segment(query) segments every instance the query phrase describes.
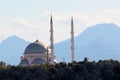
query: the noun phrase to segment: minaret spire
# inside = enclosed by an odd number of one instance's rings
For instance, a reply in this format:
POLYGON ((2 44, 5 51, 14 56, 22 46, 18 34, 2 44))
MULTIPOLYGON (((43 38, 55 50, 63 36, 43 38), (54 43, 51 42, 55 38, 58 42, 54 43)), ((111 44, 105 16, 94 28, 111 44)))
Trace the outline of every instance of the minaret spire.
POLYGON ((53 23, 52 16, 51 14, 50 23, 50 47, 52 56, 54 56, 54 42, 53 44, 54 40, 54 38, 53 31, 54 33, 53 27, 53 23))
POLYGON ((74 61, 74 26, 73 21, 73 17, 71 17, 71 53, 72 61, 74 61))

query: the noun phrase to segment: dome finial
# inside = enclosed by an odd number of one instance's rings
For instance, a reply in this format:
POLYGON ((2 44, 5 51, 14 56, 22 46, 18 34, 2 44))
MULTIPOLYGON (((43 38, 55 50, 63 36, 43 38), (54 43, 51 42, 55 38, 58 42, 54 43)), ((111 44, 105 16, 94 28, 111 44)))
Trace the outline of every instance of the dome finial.
POLYGON ((35 42, 39 42, 38 38, 35 42))
POLYGON ((38 36, 35 42, 39 42, 38 36))

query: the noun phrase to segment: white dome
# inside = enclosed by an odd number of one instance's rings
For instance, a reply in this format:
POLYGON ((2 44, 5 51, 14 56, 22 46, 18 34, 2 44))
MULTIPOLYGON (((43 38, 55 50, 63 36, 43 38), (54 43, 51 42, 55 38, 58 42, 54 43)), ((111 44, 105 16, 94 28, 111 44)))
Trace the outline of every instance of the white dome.
POLYGON ((47 45, 37 40, 35 42, 28 45, 25 50, 24 54, 34 54, 37 53, 35 54, 44 53, 47 51, 47 45))

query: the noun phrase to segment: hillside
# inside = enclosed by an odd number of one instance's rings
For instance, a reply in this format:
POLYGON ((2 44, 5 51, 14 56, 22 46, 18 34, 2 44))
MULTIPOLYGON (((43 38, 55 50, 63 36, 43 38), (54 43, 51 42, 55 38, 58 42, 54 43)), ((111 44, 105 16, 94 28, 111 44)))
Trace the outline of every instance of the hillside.
MULTIPOLYGON (((78 60, 82 60, 84 57, 88 57, 91 60, 108 59, 115 59, 120 60, 119 58, 120 54, 120 36, 119 38, 120 32, 120 27, 114 24, 98 24, 94 26, 92 26, 88 28, 83 32, 79 35, 75 37, 75 60, 80 61, 78 60)), ((56 44, 55 45, 55 52, 57 57, 65 57, 66 61, 71 61, 70 57, 71 58, 70 54, 71 56, 70 47, 70 39, 63 41, 56 44)), ((61 61, 61 59, 58 60, 61 61)))
MULTIPOLYGON (((75 60, 78 61, 83 60, 84 57, 88 57, 90 60, 111 59, 120 60, 119 55, 120 57, 120 36, 119 38, 120 32, 120 27, 114 24, 97 24, 99 25, 91 26, 84 31, 79 35, 75 37, 75 60)), ((16 36, 10 36, 5 40, 1 42, 0 47, 0 61, 3 61, 7 63, 14 64, 19 64, 20 60, 20 57, 23 55, 25 48, 30 42, 28 42, 16 36)), ((63 57, 64 57, 66 62, 70 62, 71 60, 71 54, 70 43, 70 39, 68 39, 66 40, 55 44, 55 55, 58 62, 63 61, 63 57)))
POLYGON ((9 37, 5 40, 1 42, 0 47, 0 61, 3 61, 10 64, 14 65, 19 64, 20 60, 20 56, 22 56, 25 48, 25 47, 30 43, 26 41, 14 35, 15 36, 11 36, 9 37))

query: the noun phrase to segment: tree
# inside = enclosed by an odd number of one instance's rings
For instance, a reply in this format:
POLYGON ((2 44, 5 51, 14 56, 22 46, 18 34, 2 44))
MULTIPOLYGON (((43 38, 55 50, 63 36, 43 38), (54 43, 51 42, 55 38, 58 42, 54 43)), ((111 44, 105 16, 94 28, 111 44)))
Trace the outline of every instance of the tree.
POLYGON ((0 66, 6 66, 6 63, 2 61, 0 61, 0 66))
POLYGON ((88 62, 88 58, 86 56, 84 59, 84 62, 88 62))

